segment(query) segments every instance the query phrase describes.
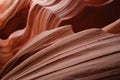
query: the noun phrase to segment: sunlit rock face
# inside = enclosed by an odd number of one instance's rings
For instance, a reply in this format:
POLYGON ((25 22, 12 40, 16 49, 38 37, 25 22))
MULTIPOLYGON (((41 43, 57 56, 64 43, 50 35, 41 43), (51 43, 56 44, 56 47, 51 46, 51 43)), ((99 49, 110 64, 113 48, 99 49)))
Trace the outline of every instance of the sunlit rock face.
POLYGON ((119 80, 120 78, 119 73, 120 75, 120 64, 118 64, 120 61, 119 57, 120 57, 120 17, 120 0, 0 0, 0 79, 3 80, 77 80, 75 79, 82 80, 98 80, 96 79, 105 80, 119 80))
POLYGON ((30 5, 30 0, 25 1, 27 0, 20 0, 22 1, 17 0, 11 1, 13 0, 1 0, 0 9, 0 19, 1 23, 0 24, 0 38, 5 39, 7 39, 10 35, 10 34, 19 29, 20 29, 24 28, 26 24, 27 16, 30 5))

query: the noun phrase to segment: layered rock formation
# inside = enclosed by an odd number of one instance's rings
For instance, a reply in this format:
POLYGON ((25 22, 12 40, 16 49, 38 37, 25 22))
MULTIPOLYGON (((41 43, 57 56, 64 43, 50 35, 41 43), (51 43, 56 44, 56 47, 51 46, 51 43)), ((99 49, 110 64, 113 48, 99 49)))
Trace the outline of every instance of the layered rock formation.
POLYGON ((119 36, 120 30, 120 9, 119 0, 97 0, 99 1, 93 0, 13 0, 15 1, 7 0, 2 0, 0 6, 0 39, 0 69, 1 67, 0 78, 3 80, 77 80, 75 79, 82 80, 97 80, 95 79, 111 80, 120 79, 119 75, 120 73, 120 65, 118 64, 120 55, 120 34, 119 36))

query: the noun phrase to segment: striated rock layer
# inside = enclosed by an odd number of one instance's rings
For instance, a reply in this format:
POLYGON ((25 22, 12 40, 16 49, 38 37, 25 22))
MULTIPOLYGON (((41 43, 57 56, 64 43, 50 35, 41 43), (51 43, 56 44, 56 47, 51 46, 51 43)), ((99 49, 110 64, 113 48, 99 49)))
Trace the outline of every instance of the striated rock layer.
POLYGON ((0 3, 0 61, 0 79, 3 80, 77 80, 99 80, 97 79, 104 80, 120 80, 120 65, 118 64, 120 61, 119 57, 120 57, 120 17, 120 0, 12 0, 14 1, 8 0, 1 0, 0 3))
POLYGON ((97 28, 85 30, 78 33, 73 33, 70 26, 65 26, 63 27, 44 32, 38 35, 31 40, 12 58, 11 59, 6 65, 1 72, 1 76, 5 76, 1 79, 4 80, 61 80, 80 79, 86 80, 90 79, 91 80, 100 79, 104 78, 105 79, 109 78, 114 75, 116 75, 117 76, 120 72, 119 70, 120 66, 118 63, 120 61, 119 56, 120 58, 120 35, 107 33, 97 28))

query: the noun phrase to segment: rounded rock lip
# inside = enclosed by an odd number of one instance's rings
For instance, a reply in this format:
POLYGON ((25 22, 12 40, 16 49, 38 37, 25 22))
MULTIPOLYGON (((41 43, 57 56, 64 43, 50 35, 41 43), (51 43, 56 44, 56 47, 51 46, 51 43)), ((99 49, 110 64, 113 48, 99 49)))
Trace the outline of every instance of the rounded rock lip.
POLYGON ((106 5, 114 1, 115 0, 83 0, 83 4, 85 4, 87 6, 97 7, 106 5))

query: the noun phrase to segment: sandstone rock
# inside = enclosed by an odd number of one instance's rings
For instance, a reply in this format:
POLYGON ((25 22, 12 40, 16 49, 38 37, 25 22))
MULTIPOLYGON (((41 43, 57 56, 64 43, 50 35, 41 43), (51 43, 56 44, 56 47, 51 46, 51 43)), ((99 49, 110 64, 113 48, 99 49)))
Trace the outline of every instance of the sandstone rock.
POLYGON ((61 80, 95 80, 99 79, 108 80, 119 80, 120 68, 119 62, 120 52, 120 13, 120 9, 119 0, 12 0, 14 1, 8 0, 1 0, 0 3, 0 61, 0 79, 3 80, 61 80))

